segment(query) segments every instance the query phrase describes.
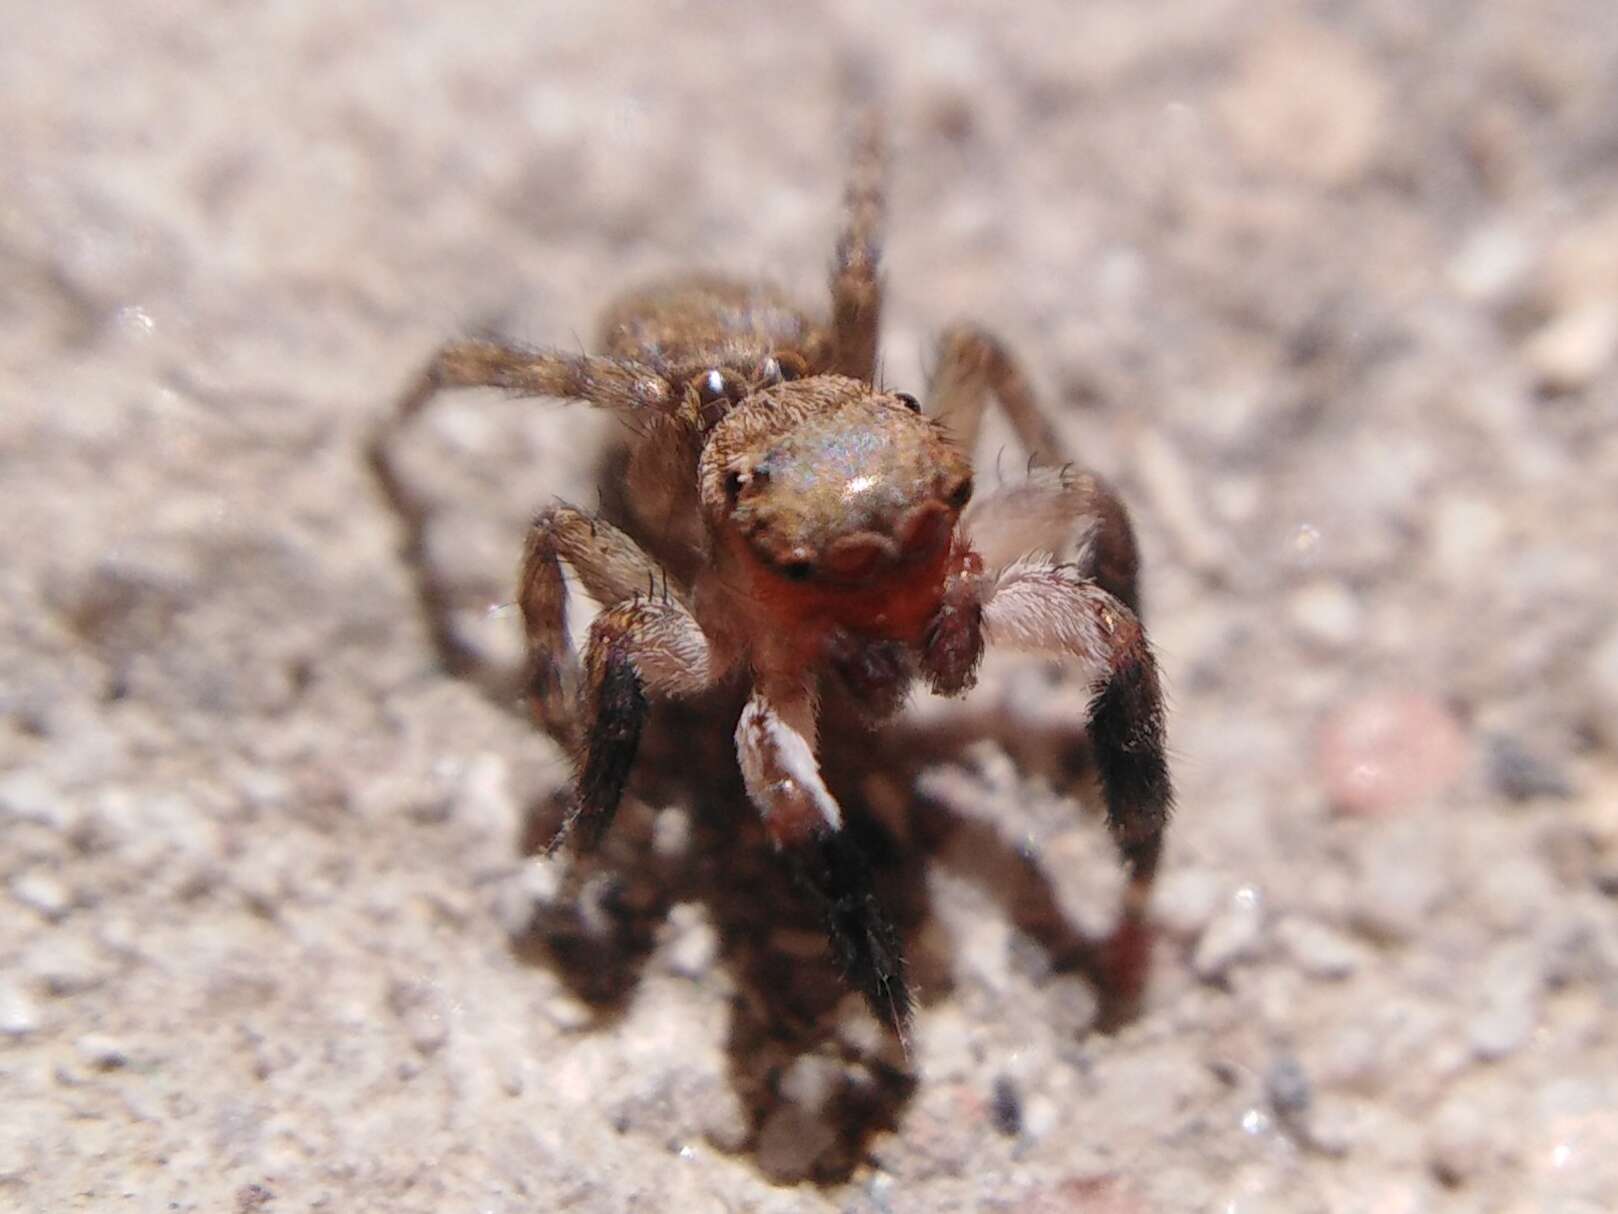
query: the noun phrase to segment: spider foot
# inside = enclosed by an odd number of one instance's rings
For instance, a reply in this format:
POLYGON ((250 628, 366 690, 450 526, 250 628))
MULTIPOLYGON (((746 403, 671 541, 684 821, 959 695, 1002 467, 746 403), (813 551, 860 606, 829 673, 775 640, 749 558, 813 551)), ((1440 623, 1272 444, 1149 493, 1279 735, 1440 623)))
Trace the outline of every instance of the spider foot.
POLYGON ((818 834, 804 846, 789 852, 789 864, 796 879, 818 906, 835 959, 849 982, 863 995, 875 1016, 903 1040, 912 1016, 912 999, 903 974, 904 963, 901 936, 875 895, 868 861, 842 830, 818 834))

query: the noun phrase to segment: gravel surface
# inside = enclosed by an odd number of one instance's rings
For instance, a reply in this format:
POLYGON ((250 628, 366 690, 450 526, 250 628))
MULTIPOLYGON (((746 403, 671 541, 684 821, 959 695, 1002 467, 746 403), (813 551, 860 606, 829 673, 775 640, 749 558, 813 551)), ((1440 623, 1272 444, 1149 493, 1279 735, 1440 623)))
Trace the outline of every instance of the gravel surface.
MULTIPOLYGON (((0 254, 0 1206, 22 1210, 1315 1212, 1607 1212, 1618 1189, 1618 35, 1609 0, 1310 4, 1029 0, 987 16, 951 5, 347 4, 59 3, 13 7, 0 60, 7 166, 0 254), (983 320, 1022 353, 1072 444, 1125 490, 1142 536, 1149 618, 1169 681, 1180 806, 1154 911, 1159 936, 1144 1008, 1118 1024, 1081 961, 1114 921, 1120 878, 1064 738, 1083 696, 1046 668, 997 662, 963 706, 918 703, 902 726, 834 764, 906 931, 922 1005, 906 1055, 843 990, 744 805, 716 706, 665 712, 601 858, 539 855, 567 763, 547 737, 435 663, 391 515, 360 458, 363 435, 438 340, 482 327, 572 345, 622 286, 692 263, 770 277, 817 300, 837 219, 851 73, 888 97, 894 148, 885 379, 921 385, 933 335, 959 316, 983 320)), ((455 592, 461 638, 496 669, 519 649, 509 587, 526 516, 553 496, 593 504, 613 424, 580 408, 447 398, 407 440, 407 475, 434 504, 426 555, 455 592)), ((1021 477, 1025 453, 991 429, 984 482, 1021 477)))

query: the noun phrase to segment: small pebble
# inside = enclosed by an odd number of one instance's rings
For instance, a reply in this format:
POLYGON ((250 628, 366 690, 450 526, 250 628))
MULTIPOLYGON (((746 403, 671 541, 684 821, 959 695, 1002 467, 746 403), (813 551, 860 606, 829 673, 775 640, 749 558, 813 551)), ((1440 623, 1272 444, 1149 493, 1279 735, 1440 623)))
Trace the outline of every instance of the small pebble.
POLYGON ((1478 571, 1499 558, 1499 551, 1506 532, 1506 519, 1493 502, 1473 494, 1449 493, 1441 497, 1432 509, 1430 537, 1433 563, 1444 575, 1457 578, 1477 575, 1478 571))
POLYGON ((1528 338, 1523 347, 1524 360, 1546 391, 1561 393, 1577 392, 1585 388, 1603 372, 1618 351, 1618 304, 1604 294, 1596 296, 1561 309, 1528 338))
POLYGON ((1219 111, 1238 155, 1258 172, 1337 186, 1358 179, 1372 164, 1386 129, 1386 91, 1380 71, 1357 42, 1327 25, 1294 21, 1272 23, 1265 35, 1251 41, 1219 97, 1219 111))
POLYGON ((994 1080, 990 1104, 991 1121, 998 1133, 1008 1137, 1015 1137, 1022 1130, 1022 1101, 1017 1082, 1009 1076, 1001 1075, 994 1080))
POLYGON ((1219 915, 1211 922, 1200 938, 1192 958, 1192 968, 1204 981, 1217 981, 1235 964, 1250 957, 1257 951, 1263 928, 1263 912, 1262 897, 1254 887, 1245 886, 1235 892, 1219 915))
POLYGON ((1520 232, 1504 225, 1488 225, 1474 232, 1467 238, 1448 266, 1448 277, 1459 293, 1474 302, 1485 303, 1498 299, 1516 286, 1533 263, 1533 251, 1520 232))
POLYGON ((1445 1101, 1431 1118, 1427 1141, 1427 1154, 1429 1166, 1440 1181, 1449 1186, 1457 1186, 1476 1176, 1486 1163, 1489 1147, 1489 1115, 1472 1100, 1453 1097, 1445 1101))
POLYGON ((671 908, 666 926, 667 942, 664 947, 664 960, 669 971, 684 978, 698 979, 711 970, 719 954, 720 938, 705 908, 700 903, 682 903, 671 908))
POLYGON ((1265 1077, 1266 1094, 1273 1110, 1283 1121, 1296 1122, 1308 1112, 1312 1099, 1311 1086, 1300 1062, 1293 1055, 1282 1055, 1273 1061, 1265 1077))
POLYGON ((1288 613, 1296 629, 1308 640, 1319 645, 1336 648, 1352 646, 1362 633, 1363 614, 1359 600, 1351 590, 1341 582, 1333 579, 1320 578, 1309 582, 1292 593, 1288 605, 1288 613))
POLYGON ((1563 767, 1509 735, 1494 734, 1485 741, 1488 774, 1494 787, 1509 800, 1519 803, 1539 798, 1568 799, 1573 795, 1572 781, 1563 767))
POLYGON ((1454 717, 1434 699, 1423 694, 1382 691, 1366 694, 1342 706, 1327 719, 1320 732, 1317 753, 1318 766, 1328 799, 1343 813, 1380 814, 1407 809, 1433 796, 1454 782, 1465 766, 1467 738, 1454 717))
POLYGON ((836 1143, 836 1133, 828 1124, 800 1106, 788 1103, 779 1106, 767 1117, 759 1134, 755 1158, 760 1169, 777 1183, 790 1183, 805 1179, 812 1173, 816 1161, 836 1143))
POLYGON ((690 848, 692 835, 690 815, 681 807, 668 807, 658 812, 654 820, 652 846, 658 857, 665 860, 676 860, 686 855, 690 848))
POLYGON ((72 894, 68 887, 55 875, 38 868, 26 871, 11 880, 10 889, 12 896, 47 919, 56 920, 64 917, 72 905, 72 894))
POLYGON ((1228 880, 1211 869, 1186 867, 1170 871, 1159 882, 1153 894, 1152 916, 1165 933, 1182 938, 1192 938, 1199 935, 1218 912, 1225 896, 1228 880))
POLYGON ((422 982, 399 980, 390 985, 387 998, 389 1008, 399 1019, 412 1046, 424 1057, 433 1055, 441 1049, 448 1039, 448 1028, 441 995, 432 985, 422 982))
POLYGON ((1367 950, 1357 942, 1330 927, 1310 919, 1289 916, 1281 921, 1276 928, 1277 938, 1296 964, 1311 977, 1328 980, 1347 978, 1357 971, 1366 960, 1367 950))
POLYGON ((6 1122, 0 1122, 0 1181, 9 1184, 25 1180, 33 1167, 38 1150, 36 1143, 27 1137, 27 1131, 19 1119, 10 1119, 6 1122))
POLYGON ((40 1013, 37 1004, 18 986, 8 979, 0 978, 0 1032, 11 1037, 21 1037, 35 1031, 41 1023, 40 1013))
POLYGON ((1537 949, 1532 944, 1519 944, 1500 949, 1487 965, 1483 983, 1484 1007, 1470 1022, 1468 1036, 1474 1054, 1484 1061, 1494 1061, 1512 1054, 1527 1042, 1538 1021, 1542 979, 1537 949))
POLYGON ((130 1055, 126 1046, 116 1038, 102 1033, 88 1033, 75 1040, 76 1051, 86 1063, 101 1070, 112 1070, 129 1065, 130 1055))
POLYGON ((24 961, 24 968, 49 994, 57 996, 72 996, 93 988, 108 977, 110 967, 90 942, 69 936, 49 938, 24 961))
POLYGON ((1427 835, 1416 820, 1408 819, 1368 841, 1360 857, 1360 873, 1350 911, 1355 927, 1379 940, 1409 940, 1417 938, 1430 921, 1431 914, 1451 888, 1447 866, 1426 847, 1427 835))
POLYGON ((10 818, 49 827, 64 833, 77 823, 79 815, 73 805, 65 798, 38 772, 24 769, 12 772, 0 779, 0 818, 10 818))

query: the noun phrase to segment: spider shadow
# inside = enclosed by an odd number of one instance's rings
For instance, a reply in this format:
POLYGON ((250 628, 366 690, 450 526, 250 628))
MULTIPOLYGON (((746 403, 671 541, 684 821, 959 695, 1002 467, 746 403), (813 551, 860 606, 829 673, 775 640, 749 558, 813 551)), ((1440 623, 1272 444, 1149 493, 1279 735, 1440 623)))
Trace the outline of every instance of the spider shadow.
MULTIPOLYGON (((894 1036, 851 1027, 865 1015, 832 960, 816 912, 788 877, 744 793, 731 742, 740 698, 717 695, 693 703, 660 705, 646 731, 628 796, 599 852, 569 856, 564 895, 542 911, 512 944, 519 958, 553 971, 605 1027, 623 1017, 678 903, 699 903, 718 936, 714 965, 725 969, 734 987, 727 1050, 730 1081, 748 1120, 741 1146, 770 1175, 767 1128, 784 1104, 780 1080, 798 1058, 832 1059, 840 1079, 816 1114, 830 1143, 815 1157, 809 1177, 822 1185, 844 1182, 868 1156, 875 1136, 896 1129, 919 1081, 894 1036)), ((1101 1027, 1115 1026, 1133 1015, 1133 1001, 1109 986, 1102 943, 1085 936, 1067 919, 1038 861, 1009 842, 990 823, 916 796, 902 808, 909 840, 903 847, 860 793, 873 770, 889 774, 887 787, 912 788, 923 765, 947 760, 961 740, 949 734, 904 727, 882 732, 828 730, 823 740, 826 781, 845 809, 845 826, 870 859, 880 898, 905 939, 907 975, 923 1007, 950 998, 953 960, 939 951, 941 933, 932 932, 927 870, 940 860, 993 896, 1016 927, 1043 952, 1050 971, 1087 975, 1101 1002, 1101 1027)), ((519 844, 525 854, 544 852, 561 824, 560 800, 535 807, 519 844)))

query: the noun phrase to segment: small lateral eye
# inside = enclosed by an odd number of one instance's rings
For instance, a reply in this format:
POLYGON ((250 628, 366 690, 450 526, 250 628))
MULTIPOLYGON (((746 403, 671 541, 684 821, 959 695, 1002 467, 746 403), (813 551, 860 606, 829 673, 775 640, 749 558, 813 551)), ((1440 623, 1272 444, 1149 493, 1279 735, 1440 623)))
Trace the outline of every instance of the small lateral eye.
POLYGON ((746 480, 743 473, 738 470, 731 470, 725 475, 724 488, 727 499, 732 506, 736 504, 746 480))
POLYGON ((724 376, 717 368, 706 372, 698 381, 698 393, 700 404, 709 405, 727 398, 728 394, 724 376))
POLYGON ((947 500, 950 506, 957 510, 964 508, 973 496, 974 484, 970 475, 962 478, 951 488, 947 500))
POLYGON ((794 351, 785 350, 777 352, 772 358, 778 368, 780 379, 789 382, 803 378, 807 372, 807 365, 801 356, 794 351))
POLYGON ((899 401, 908 409, 914 413, 921 413, 921 405, 918 399, 914 395, 903 392, 899 392, 894 394, 899 401))
POLYGON ((813 570, 812 562, 807 559, 796 559, 784 563, 780 567, 782 574, 790 580, 799 582, 807 580, 810 576, 813 570))

